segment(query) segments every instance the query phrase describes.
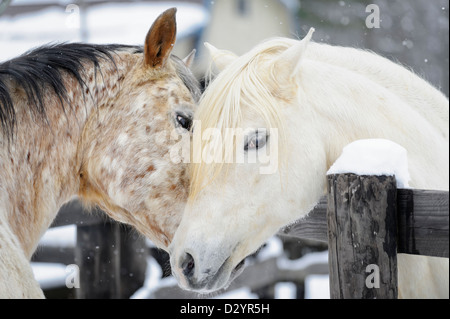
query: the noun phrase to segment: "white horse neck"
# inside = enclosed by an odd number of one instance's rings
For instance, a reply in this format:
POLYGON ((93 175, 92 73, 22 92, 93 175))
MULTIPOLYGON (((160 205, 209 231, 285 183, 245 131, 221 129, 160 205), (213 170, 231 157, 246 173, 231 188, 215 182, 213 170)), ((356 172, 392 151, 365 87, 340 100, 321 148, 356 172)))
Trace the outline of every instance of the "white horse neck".
POLYGON ((320 114, 318 123, 313 124, 323 132, 326 145, 328 167, 337 159, 345 145, 357 139, 374 138, 390 139, 406 148, 408 152, 409 166, 412 187, 435 189, 448 189, 449 178, 448 167, 449 156, 448 135, 448 101, 442 93, 408 70, 374 54, 358 50, 317 44, 312 44, 303 63, 299 78, 299 105, 313 105, 313 109, 320 114))
POLYGON ((419 76, 413 73, 413 71, 369 51, 347 47, 339 47, 315 43, 311 43, 306 52, 306 58, 341 67, 366 77, 397 96, 418 112, 426 119, 448 139, 449 137, 449 108, 448 99, 445 95, 419 76))

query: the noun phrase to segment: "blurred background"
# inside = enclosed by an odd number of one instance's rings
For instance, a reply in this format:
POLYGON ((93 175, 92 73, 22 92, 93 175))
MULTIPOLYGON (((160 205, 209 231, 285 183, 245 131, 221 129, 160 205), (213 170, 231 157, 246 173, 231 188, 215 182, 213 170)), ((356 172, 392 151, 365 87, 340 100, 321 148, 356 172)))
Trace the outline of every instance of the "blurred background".
MULTIPOLYGON (((116 43, 142 45, 147 31, 157 16, 167 8, 177 7, 178 35, 174 53, 183 59, 195 47, 198 52, 193 71, 201 80, 209 63, 209 58, 203 47, 205 40, 219 48, 242 54, 264 39, 276 36, 302 38, 312 26, 316 29, 313 41, 369 49, 406 66, 433 84, 448 96, 449 90, 449 0, 183 0, 173 1, 33 0, 0 0, 0 63, 21 54, 34 47, 51 42, 64 42, 116 43), (370 14, 365 8, 373 3, 380 9, 380 28, 369 28, 365 22, 370 14)), ((65 208, 65 213, 80 217, 73 225, 52 228, 44 238, 33 260, 35 273, 48 297, 61 298, 85 297, 140 298, 198 298, 198 294, 188 294, 178 290, 168 268, 166 255, 125 227, 109 226, 106 237, 112 234, 114 240, 125 240, 122 250, 99 239, 99 243, 94 244, 88 233, 99 232, 98 228, 82 228, 84 215, 79 205, 73 204, 65 208), (98 295, 78 292, 66 288, 67 273, 65 265, 82 263, 81 259, 96 259, 107 245, 112 257, 130 250, 139 256, 131 258, 135 267, 120 264, 113 274, 108 274, 108 268, 101 268, 106 275, 99 281, 106 282, 117 291, 112 294, 111 289, 98 295), (117 277, 136 282, 130 289, 119 283, 117 277), (83 248, 83 237, 92 246, 83 248)), ((251 298, 328 298, 328 293, 326 244, 273 237, 254 259, 252 265, 241 277, 227 292, 220 292, 214 297, 251 298)), ((111 264, 105 256, 105 264, 111 264)), ((108 223, 102 221, 100 227, 108 223)))
POLYGON ((449 23, 448 0, 220 0, 188 0, 170 1, 144 0, 140 1, 100 0, 1 0, 3 13, 0 18, 0 62, 9 59, 39 45, 51 42, 64 41, 100 43, 117 43, 141 45, 149 28, 154 20, 161 12, 170 7, 178 7, 178 39, 174 54, 184 57, 195 47, 198 51, 195 73, 201 78, 207 63, 203 43, 207 41, 218 47, 242 54, 264 39, 275 36, 302 38, 312 26, 316 28, 313 41, 369 49, 409 67, 448 94, 449 40, 449 23), (365 21, 369 14, 365 8, 370 4, 376 4, 380 9, 380 28, 367 28, 365 21))

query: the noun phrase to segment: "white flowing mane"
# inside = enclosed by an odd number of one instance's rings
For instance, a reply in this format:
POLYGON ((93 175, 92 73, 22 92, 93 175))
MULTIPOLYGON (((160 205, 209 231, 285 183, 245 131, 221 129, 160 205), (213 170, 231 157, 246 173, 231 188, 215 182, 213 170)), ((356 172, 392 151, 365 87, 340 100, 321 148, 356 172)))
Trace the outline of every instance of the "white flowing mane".
MULTIPOLYGON (((196 112, 195 119, 201 122, 202 133, 209 128, 216 128, 221 132, 221 136, 227 136, 227 129, 241 128, 242 118, 242 107, 248 107, 251 111, 263 118, 267 126, 271 128, 279 128, 281 138, 284 131, 276 98, 282 97, 271 89, 270 84, 276 82, 272 74, 267 78, 262 78, 258 71, 262 64, 268 63, 272 60, 273 56, 285 51, 291 43, 288 39, 279 38, 271 41, 264 42, 243 56, 229 67, 226 72, 222 72, 214 79, 201 99, 200 106, 196 112)), ((226 146, 218 139, 211 141, 202 141, 201 147, 194 148, 194 152, 200 152, 205 148, 206 144, 213 149, 222 149, 222 160, 212 164, 200 163, 194 163, 191 168, 191 186, 190 197, 194 199, 205 185, 205 179, 219 174, 226 161, 225 157, 227 153, 225 148, 230 147, 234 148, 235 144, 226 146), (215 141, 219 145, 213 145, 215 141)), ((280 145, 281 151, 284 146, 280 145)), ((213 70, 209 70, 210 75, 213 70)))
MULTIPOLYGON (((280 101, 286 101, 287 92, 283 92, 283 84, 277 83, 280 71, 273 62, 280 55, 299 41, 283 38, 273 38, 262 43, 227 66, 226 70, 218 75, 202 97, 195 119, 201 121, 202 132, 208 128, 218 128, 224 137, 226 129, 240 127, 242 120, 242 108, 250 108, 250 112, 263 118, 269 128, 280 128, 280 143, 282 151, 285 131, 280 114, 280 101)), ((341 70, 350 76, 361 77, 370 82, 371 86, 394 95, 409 106, 412 112, 416 112, 440 133, 441 137, 448 141, 449 131, 448 125, 449 115, 448 100, 444 95, 424 80, 402 66, 371 52, 353 48, 332 46, 310 42, 302 59, 318 68, 330 67, 341 70)), ((206 183, 205 179, 219 174, 225 164, 206 164, 202 162, 191 166, 191 199, 196 197, 206 183)), ((299 76, 294 79, 301 95, 303 92, 307 99, 328 99, 332 101, 333 97, 313 96, 314 92, 308 92, 302 87, 310 78, 299 76)), ((350 98, 354 92, 342 83, 337 83, 330 78, 316 80, 316 86, 338 85, 350 98)), ((341 108, 334 110, 327 110, 339 121, 345 111, 341 108)), ((202 141, 201 152, 207 143, 211 148, 211 141, 202 141)), ((217 139, 218 148, 224 148, 223 142, 217 139)), ((384 98, 380 92, 380 99, 384 98)))

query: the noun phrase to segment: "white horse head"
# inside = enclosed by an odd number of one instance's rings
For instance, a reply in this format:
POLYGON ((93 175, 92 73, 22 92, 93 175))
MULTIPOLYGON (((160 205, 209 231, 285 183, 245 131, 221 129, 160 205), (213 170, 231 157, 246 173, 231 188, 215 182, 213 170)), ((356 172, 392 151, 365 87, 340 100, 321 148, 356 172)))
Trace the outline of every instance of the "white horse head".
POLYGON ((209 46, 212 56, 221 72, 205 92, 196 115, 195 135, 200 136, 194 144, 194 163, 191 168, 191 183, 190 198, 181 223, 169 248, 173 272, 182 287, 207 292, 223 288, 239 273, 244 260, 282 227, 306 215, 325 192, 327 171, 340 154, 343 147, 355 140, 367 138, 387 138, 405 147, 409 154, 411 185, 416 187, 448 190, 448 101, 442 94, 408 70, 374 54, 354 49, 336 47, 310 42, 312 31, 302 40, 274 39, 263 43, 241 57, 209 46))

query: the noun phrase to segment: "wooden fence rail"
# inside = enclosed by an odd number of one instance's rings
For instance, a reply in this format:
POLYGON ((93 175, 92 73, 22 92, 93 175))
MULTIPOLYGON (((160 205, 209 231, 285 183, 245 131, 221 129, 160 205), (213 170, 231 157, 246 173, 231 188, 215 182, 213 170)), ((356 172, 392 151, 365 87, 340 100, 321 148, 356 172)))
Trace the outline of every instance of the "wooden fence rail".
MULTIPOLYGON (((438 191, 411 189, 397 189, 397 209, 398 241, 397 253, 420 255, 449 258, 449 191, 438 191)), ((306 217, 280 230, 279 235, 324 242, 328 242, 327 210, 328 204, 328 197, 324 196, 306 217)))
POLYGON ((401 253, 448 258, 449 242, 449 225, 448 192, 415 190, 397 190, 395 176, 360 176, 352 174, 340 174, 328 176, 328 194, 306 218, 284 229, 281 233, 285 235, 327 241, 329 249, 330 293, 332 298, 385 298, 394 299, 398 297, 397 274, 397 253, 401 253))

